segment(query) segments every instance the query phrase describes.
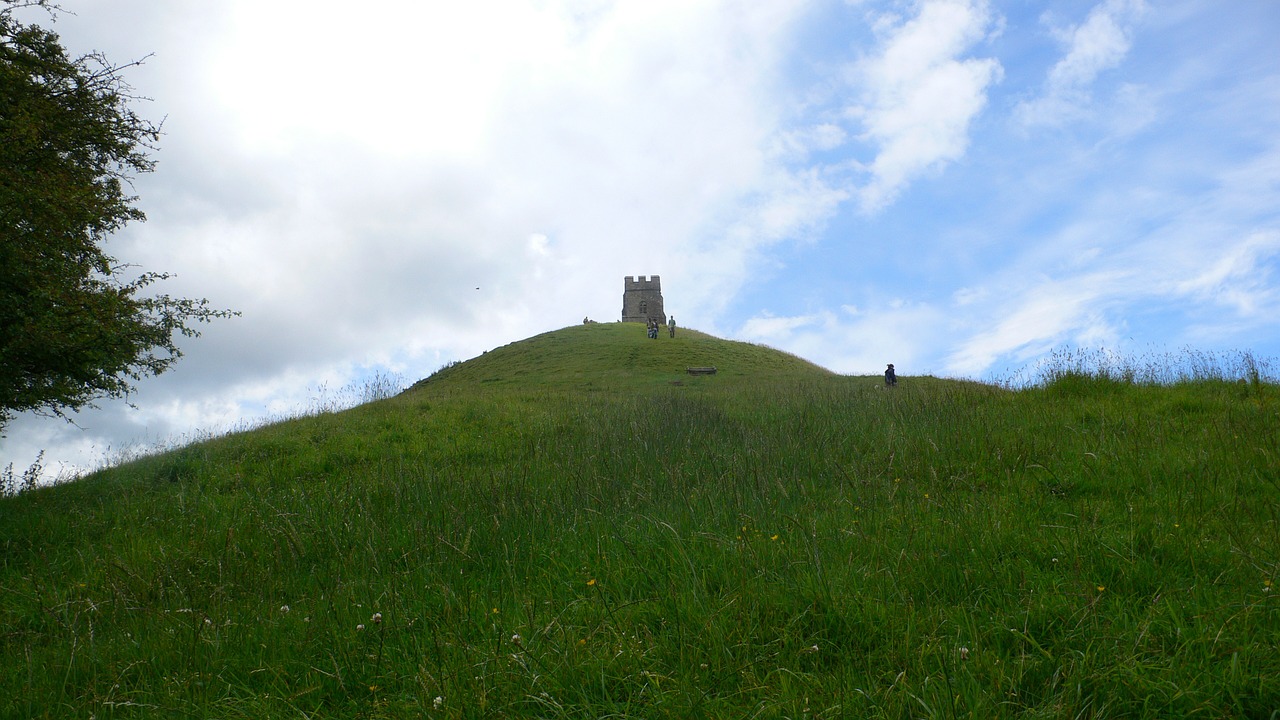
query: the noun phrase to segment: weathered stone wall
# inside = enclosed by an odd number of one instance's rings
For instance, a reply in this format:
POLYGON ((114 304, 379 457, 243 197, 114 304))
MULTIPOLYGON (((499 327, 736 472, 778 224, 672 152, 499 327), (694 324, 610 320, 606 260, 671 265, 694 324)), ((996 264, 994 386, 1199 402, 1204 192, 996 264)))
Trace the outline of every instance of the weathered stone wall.
POLYGON ((622 318, 622 322, 645 322, 652 318, 664 324, 667 319, 664 309, 659 276, 654 274, 648 278, 641 276, 637 278, 626 276, 624 282, 624 288, 622 318))

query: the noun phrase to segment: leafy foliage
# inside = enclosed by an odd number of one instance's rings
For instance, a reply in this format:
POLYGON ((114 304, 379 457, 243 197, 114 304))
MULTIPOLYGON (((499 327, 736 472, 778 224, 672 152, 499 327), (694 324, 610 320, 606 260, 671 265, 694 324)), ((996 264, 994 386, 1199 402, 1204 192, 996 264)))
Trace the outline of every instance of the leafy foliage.
POLYGON ((0 425, 15 412, 42 410, 59 414, 82 407, 99 396, 127 396, 136 380, 165 371, 181 356, 174 335, 197 336, 192 324, 233 314, 210 308, 207 301, 144 294, 145 289, 169 275, 149 271, 129 278, 126 266, 104 250, 106 238, 129 222, 145 220, 128 188, 129 178, 155 167, 147 152, 153 150, 161 129, 130 109, 130 89, 121 76, 126 66, 115 66, 97 52, 72 60, 51 30, 21 24, 14 16, 14 9, 34 5, 52 9, 46 2, 18 3, 9 1, 0 9, 0 425))

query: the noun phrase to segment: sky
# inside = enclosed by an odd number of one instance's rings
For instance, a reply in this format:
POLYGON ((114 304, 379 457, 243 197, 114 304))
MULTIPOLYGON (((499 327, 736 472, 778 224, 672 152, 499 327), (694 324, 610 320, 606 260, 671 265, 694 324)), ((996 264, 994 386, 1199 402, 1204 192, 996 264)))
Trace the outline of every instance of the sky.
POLYGON ((1062 348, 1280 355, 1280 5, 1270 0, 622 0, 370 0, 360 3, 319 0, 63 0, 64 15, 25 11, 24 20, 56 30, 72 55, 100 50, 117 63, 146 60, 125 72, 144 116, 164 123, 154 170, 133 183, 147 222, 128 225, 110 240, 110 254, 146 270, 174 273, 159 290, 241 312, 182 342, 185 356, 169 373, 142 382, 128 401, 107 400, 67 421, 23 414, 5 428, 0 460, 22 470, 43 449, 46 473, 63 473, 324 406, 384 378, 406 386, 448 363, 583 320, 618 321, 625 276, 661 276, 665 308, 681 326, 788 351, 842 374, 876 375, 892 361, 901 377, 928 375, 1000 382, 1062 348))

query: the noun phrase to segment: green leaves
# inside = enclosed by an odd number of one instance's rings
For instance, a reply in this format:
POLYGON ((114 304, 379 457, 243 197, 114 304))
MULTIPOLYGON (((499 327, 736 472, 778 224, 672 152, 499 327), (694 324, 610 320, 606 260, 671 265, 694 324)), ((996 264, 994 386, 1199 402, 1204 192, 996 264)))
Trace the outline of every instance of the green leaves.
MULTIPOLYGON (((99 53, 71 59, 53 32, 19 23, 11 14, 20 4, 8 0, 0 11, 0 427, 14 412, 45 411, 60 415, 84 406, 99 396, 127 396, 136 380, 165 371, 182 354, 173 337, 198 335, 192 324, 232 315, 230 311, 210 309, 207 301, 143 295, 141 291, 168 275, 152 272, 127 280, 119 262, 102 249, 105 238, 129 222, 146 219, 126 187, 131 177, 155 168, 147 152, 153 150, 161 129, 130 108, 133 98, 121 72, 136 63, 116 67, 99 53)), ((43 1, 33 4, 54 10, 43 1)))

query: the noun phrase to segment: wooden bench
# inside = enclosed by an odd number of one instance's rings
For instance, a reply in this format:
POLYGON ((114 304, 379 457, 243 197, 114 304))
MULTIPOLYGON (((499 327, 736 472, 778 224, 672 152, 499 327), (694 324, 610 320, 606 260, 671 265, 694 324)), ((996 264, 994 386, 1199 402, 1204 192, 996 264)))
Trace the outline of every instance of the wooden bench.
POLYGON ((686 370, 689 375, 714 375, 717 371, 717 367, 687 367, 686 370))

